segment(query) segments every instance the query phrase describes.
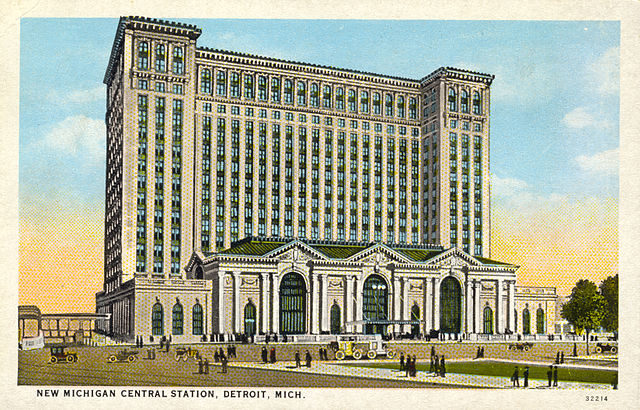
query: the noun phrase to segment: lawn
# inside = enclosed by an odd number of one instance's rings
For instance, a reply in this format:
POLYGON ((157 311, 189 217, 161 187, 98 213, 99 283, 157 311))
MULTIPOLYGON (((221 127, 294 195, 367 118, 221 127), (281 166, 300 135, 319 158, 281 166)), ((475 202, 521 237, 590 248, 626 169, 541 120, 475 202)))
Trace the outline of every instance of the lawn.
MULTIPOLYGON (((502 362, 486 360, 479 361, 474 361, 452 362, 446 363, 446 369, 447 373, 455 373, 509 377, 513 374, 516 364, 519 368, 519 375, 522 380, 525 365, 515 362, 502 362)), ((609 370, 581 369, 558 367, 558 381, 612 384, 617 376, 617 371, 609 370)), ((534 379, 547 380, 547 376, 548 366, 534 365, 529 365, 529 378, 534 379)), ((399 368, 399 363, 374 363, 352 364, 347 365, 381 368, 399 368)), ((417 371, 429 371, 429 363, 417 363, 417 371)))

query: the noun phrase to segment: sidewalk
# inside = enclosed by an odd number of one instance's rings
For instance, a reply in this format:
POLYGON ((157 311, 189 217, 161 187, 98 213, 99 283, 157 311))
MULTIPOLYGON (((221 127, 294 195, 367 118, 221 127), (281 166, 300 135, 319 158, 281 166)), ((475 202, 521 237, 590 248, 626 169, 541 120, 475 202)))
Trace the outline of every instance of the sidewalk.
MULTIPOLYGON (((339 362, 331 361, 326 362, 314 361, 310 368, 305 367, 297 368, 292 360, 273 364, 266 364, 259 362, 229 362, 230 366, 242 368, 266 369, 292 372, 375 379, 400 380, 429 384, 449 385, 453 387, 504 388, 512 388, 510 378, 504 377, 447 373, 445 378, 435 376, 423 371, 418 371, 416 377, 406 377, 405 372, 389 369, 372 368, 359 366, 349 366, 348 363, 363 363, 357 362, 343 361, 339 362)), ((576 390, 595 389, 611 389, 611 385, 605 384, 574 382, 560 382, 558 387, 552 389, 572 389, 576 390)), ((549 389, 546 381, 529 379, 529 389, 549 389)), ((395 361, 388 361, 383 362, 395 363, 395 361)), ((520 385, 524 382, 521 378, 520 385)))

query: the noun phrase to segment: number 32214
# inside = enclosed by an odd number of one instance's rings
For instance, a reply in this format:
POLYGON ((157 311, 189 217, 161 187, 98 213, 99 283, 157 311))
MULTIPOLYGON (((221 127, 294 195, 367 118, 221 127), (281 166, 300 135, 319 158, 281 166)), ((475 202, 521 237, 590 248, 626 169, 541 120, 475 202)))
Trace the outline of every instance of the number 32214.
POLYGON ((587 402, 595 402, 608 401, 608 397, 606 396, 585 396, 587 402))

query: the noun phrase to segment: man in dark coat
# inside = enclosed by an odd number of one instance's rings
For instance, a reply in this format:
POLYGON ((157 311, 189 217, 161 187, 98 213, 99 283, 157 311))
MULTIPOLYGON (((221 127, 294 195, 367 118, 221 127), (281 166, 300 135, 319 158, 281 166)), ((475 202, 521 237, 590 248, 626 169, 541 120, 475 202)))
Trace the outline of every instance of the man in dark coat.
POLYGON ((198 360, 198 374, 203 374, 204 363, 202 359, 198 360))
POLYGON ((553 370, 553 366, 549 366, 549 370, 547 372, 548 383, 548 387, 552 387, 552 382, 553 370))
POLYGON ((432 344, 431 351, 431 357, 432 357, 436 355, 435 350, 435 348, 432 344))
POLYGON ((430 362, 429 373, 434 373, 435 371, 434 360, 434 356, 431 356, 430 358, 430 362))
POLYGON ((519 387, 519 370, 517 366, 516 366, 511 378, 513 388, 514 387, 519 387))
POLYGON ((434 355, 433 357, 434 359, 434 374, 437 376, 439 376, 440 372, 439 360, 438 355, 434 355))
POLYGON ((411 373, 411 368, 412 360, 410 355, 407 355, 406 362, 405 360, 404 367, 406 372, 404 376, 409 377, 411 373))
POLYGON ((297 352, 296 350, 294 358, 295 357, 296 368, 299 368, 300 366, 300 355, 298 350, 297 352))
POLYGON ((573 356, 576 357, 577 357, 577 345, 578 344, 574 343, 573 348, 573 356))
POLYGON ((563 364, 564 364, 564 352, 562 351, 560 355, 560 363, 563 364))
POLYGON ((529 368, 527 365, 524 370, 524 371, 523 375, 524 379, 523 387, 526 388, 528 387, 529 369, 529 368))
POLYGON ((204 361, 203 365, 204 369, 204 374, 209 374, 209 362, 208 358, 205 358, 204 361))
POLYGON ((222 373, 227 373, 228 367, 228 361, 227 357, 223 355, 221 359, 222 365, 222 373))
POLYGON ((417 373, 416 362, 416 357, 417 356, 413 355, 412 360, 411 376, 414 377, 416 377, 417 373))
POLYGON ((441 377, 445 377, 446 375, 445 357, 444 355, 441 356, 440 367, 440 373, 441 377))
POLYGON ((276 352, 275 347, 272 347, 270 351, 270 363, 276 363, 276 352))
POLYGON ((399 364, 400 366, 399 371, 403 371, 405 368, 405 359, 404 352, 401 352, 399 360, 399 364))
POLYGON ((266 348, 266 346, 263 346, 261 354, 262 359, 263 363, 268 363, 268 352, 266 348))
POLYGON ((556 366, 554 366, 553 373, 553 385, 554 387, 558 387, 558 367, 556 366))
POLYGON ((558 351, 556 355, 555 364, 559 364, 560 362, 560 352, 558 351))
POLYGON ((310 368, 311 367, 312 357, 309 351, 307 350, 305 355, 306 367, 310 368))

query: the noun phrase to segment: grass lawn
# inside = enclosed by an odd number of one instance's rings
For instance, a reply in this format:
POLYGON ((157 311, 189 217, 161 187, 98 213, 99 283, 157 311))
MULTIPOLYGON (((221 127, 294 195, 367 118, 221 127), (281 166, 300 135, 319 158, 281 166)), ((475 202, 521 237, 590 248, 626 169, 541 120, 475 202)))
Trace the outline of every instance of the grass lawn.
MULTIPOLYGON (((522 381, 523 376, 524 366, 516 362, 512 363, 492 361, 465 361, 463 362, 452 362, 446 363, 446 369, 447 373, 455 373, 509 377, 513 374, 516 364, 519 368, 519 376, 522 381)), ((558 380, 570 382, 584 382, 593 383, 612 384, 617 376, 617 371, 606 370, 577 369, 558 367, 558 380)), ((539 366, 529 365, 529 378, 534 379, 547 380, 547 376, 548 366, 539 366)), ((364 363, 362 364, 349 364, 347 365, 381 368, 389 368, 398 369, 399 363, 364 363)), ((429 363, 417 363, 417 371, 429 371, 429 363)))

